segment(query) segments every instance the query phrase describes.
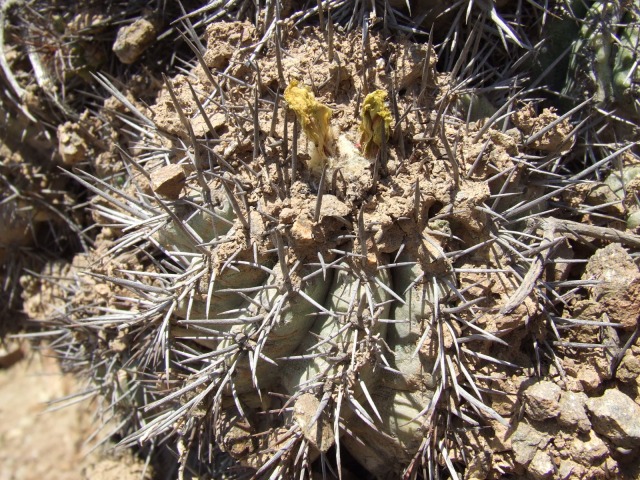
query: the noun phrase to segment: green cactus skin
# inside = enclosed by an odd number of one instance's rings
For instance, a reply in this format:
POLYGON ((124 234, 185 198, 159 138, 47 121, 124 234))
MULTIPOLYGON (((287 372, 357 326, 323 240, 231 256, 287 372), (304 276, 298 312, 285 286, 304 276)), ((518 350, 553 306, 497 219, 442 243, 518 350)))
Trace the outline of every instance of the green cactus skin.
MULTIPOLYGON (((594 98, 595 104, 602 108, 608 108, 614 104, 630 119, 637 120, 639 108, 637 97, 638 72, 636 67, 638 59, 638 24, 640 12, 640 2, 597 1, 592 3, 579 22, 582 26, 573 40, 565 83, 561 90, 563 96, 578 103, 583 99, 585 88, 594 98)), ((565 16, 561 21, 552 22, 551 29, 559 31, 551 42, 561 46, 564 42, 556 40, 570 36, 576 18, 565 16)), ((573 14, 580 15, 581 7, 580 2, 571 2, 573 14)))
POLYGON ((640 73, 638 67, 640 44, 640 3, 636 1, 622 16, 622 28, 619 34, 620 43, 616 54, 613 72, 613 89, 615 98, 622 109, 631 119, 640 120, 640 73))

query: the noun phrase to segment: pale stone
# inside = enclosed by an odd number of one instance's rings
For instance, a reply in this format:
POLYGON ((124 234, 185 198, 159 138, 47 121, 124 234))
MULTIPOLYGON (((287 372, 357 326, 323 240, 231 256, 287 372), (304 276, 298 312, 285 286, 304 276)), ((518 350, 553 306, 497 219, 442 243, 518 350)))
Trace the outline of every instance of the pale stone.
POLYGON ((619 243, 613 243, 596 251, 587 264, 583 279, 600 281, 598 285, 591 287, 591 295, 600 305, 600 309, 607 314, 610 321, 620 323, 625 330, 635 330, 640 314, 640 270, 628 252, 619 243))
POLYGON ((185 184, 186 176, 182 166, 174 164, 170 164, 162 167, 152 173, 151 178, 154 192, 163 197, 174 200, 178 198, 185 184))
POLYGON ((536 480, 542 480, 551 478, 555 471, 555 466, 550 456, 546 451, 538 450, 535 454, 529 466, 528 471, 536 480))
POLYGON ((640 406, 629 397, 623 393, 616 389, 610 389, 605 392, 603 396, 596 398, 591 398, 586 402, 586 406, 589 412, 593 428, 596 432, 606 437, 618 446, 632 448, 640 446, 640 406))
POLYGON ((558 468, 558 473, 557 478, 562 480, 566 480, 584 478, 585 471, 586 471, 584 467, 570 460, 562 460, 558 468))
POLYGON ((559 403, 560 411, 558 421, 560 425, 584 432, 590 431, 591 425, 585 409, 585 405, 588 397, 584 393, 566 392, 562 392, 559 403))
POLYGON ((320 402, 314 394, 306 393, 298 397, 294 405, 294 418, 306 439, 320 451, 325 452, 334 445, 334 432, 330 420, 323 412, 316 418, 320 406, 320 402))
POLYGON ((549 439, 526 423, 521 422, 514 432, 511 438, 511 443, 515 458, 515 462, 520 465, 527 466, 533 459, 536 453, 536 451, 545 447, 549 440, 549 439))
POLYGON ((131 64, 135 62, 153 42, 156 38, 157 32, 155 25, 149 20, 141 18, 127 26, 121 27, 118 31, 116 39, 113 45, 112 49, 121 62, 127 64, 131 64))
POLYGON ((297 218, 293 224, 291 228, 291 235, 299 245, 313 245, 314 241, 313 229, 313 225, 310 219, 303 215, 297 218))
POLYGON ((592 430, 587 441, 583 441, 579 438, 575 438, 570 447, 570 455, 573 460, 583 465, 588 466, 599 464, 609 454, 609 450, 603 440, 598 437, 592 430))
POLYGON ((322 201, 320 211, 320 217, 343 217, 347 216, 350 212, 350 208, 333 195, 329 194, 323 194, 322 201))
POLYGON ((593 366, 589 364, 586 364, 579 370, 578 377, 585 391, 589 392, 593 392, 598 389, 602 382, 602 378, 593 366))
POLYGON ((525 411, 528 416, 534 420, 539 421, 544 421, 558 416, 560 412, 559 400, 561 392, 561 388, 553 382, 547 381, 540 381, 530 386, 524 391, 525 405, 525 411))

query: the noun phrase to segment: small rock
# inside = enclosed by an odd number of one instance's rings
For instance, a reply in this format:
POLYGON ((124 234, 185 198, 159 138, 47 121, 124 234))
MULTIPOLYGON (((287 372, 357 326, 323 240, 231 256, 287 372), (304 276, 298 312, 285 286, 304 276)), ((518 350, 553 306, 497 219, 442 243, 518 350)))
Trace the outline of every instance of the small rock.
POLYGON ((588 397, 584 393, 566 392, 562 392, 559 403, 560 413, 558 420, 559 424, 572 429, 576 429, 581 432, 588 432, 591 428, 591 423, 586 413, 585 406, 588 397))
POLYGON ((174 164, 170 164, 162 167, 156 170, 151 174, 152 186, 154 192, 159 195, 169 199, 174 200, 178 198, 185 184, 186 176, 182 166, 174 164))
POLYGON ((153 42, 156 38, 157 32, 155 25, 147 19, 141 18, 127 26, 121 27, 118 31, 116 39, 113 45, 112 49, 120 61, 125 64, 131 64, 135 62, 153 42))
POLYGON ((514 453, 516 463, 523 466, 527 466, 533 459, 537 451, 544 448, 550 439, 529 425, 523 422, 521 422, 514 432, 511 438, 512 449, 514 453))
POLYGON ((609 455, 605 460, 601 466, 601 468, 604 474, 603 477, 606 478, 621 478, 619 466, 617 461, 609 455))
POLYGON ((64 165, 68 166, 72 166, 86 159, 88 148, 86 142, 79 134, 77 125, 70 122, 66 122, 58 127, 57 131, 58 143, 58 150, 64 165))
POLYGON ((315 418, 321 402, 312 394, 306 393, 296 399, 294 406, 294 418, 300 429, 307 440, 315 447, 322 452, 326 452, 334 444, 334 434, 331 422, 323 412, 316 420, 315 418))
POLYGON ((347 216, 350 212, 350 208, 333 195, 329 194, 324 194, 322 198, 321 206, 320 211, 320 218, 327 217, 343 217, 347 216))
POLYGON ((590 431, 589 439, 585 442, 579 438, 575 438, 571 444, 570 449, 571 459, 580 464, 587 466, 598 465, 609 454, 609 450, 603 440, 598 437, 593 431, 590 431))
POLYGON ((603 380, 600 374, 596 370, 594 366, 589 364, 585 364, 579 369, 578 378, 585 392, 593 392, 597 390, 600 386, 603 380))
POLYGON ((640 446, 640 406, 629 397, 623 393, 616 389, 610 389, 605 392, 603 396, 596 398, 591 398, 586 402, 586 406, 589 412, 593 428, 596 432, 604 436, 619 446, 632 448, 640 446))
POLYGON ((616 378, 624 383, 638 383, 640 376, 640 347, 636 346, 633 346, 627 350, 616 372, 616 378))
POLYGON ((310 246, 314 244, 313 226, 312 221, 303 214, 296 219, 291 228, 290 233, 293 238, 299 245, 310 246))
POLYGON ((494 434, 490 436, 487 440, 490 446, 494 453, 499 452, 503 452, 512 450, 511 442, 507 427, 498 421, 493 419, 488 419, 487 421, 493 429, 494 434))
POLYGON ((281 211, 279 215, 279 219, 281 223, 286 224, 292 224, 295 220, 297 216, 296 212, 292 208, 286 207, 281 210, 281 211))
POLYGON ((576 463, 570 460, 562 460, 558 468, 558 479, 564 480, 584 478, 585 470, 583 466, 576 463))
POLYGON ((528 471, 535 479, 540 480, 551 478, 555 470, 555 466, 549 454, 542 450, 538 450, 535 454, 529 466, 528 471))
POLYGON ((541 381, 530 386, 524 391, 525 405, 525 411, 528 416, 534 420, 539 421, 544 421, 558 416, 560 412, 559 400, 561 392, 561 388, 553 382, 547 381, 541 381))
POLYGON ((197 138, 203 137, 209 134, 216 134, 219 130, 227 125, 226 117, 224 113, 212 111, 214 112, 207 112, 208 123, 205 119, 204 116, 200 115, 195 118, 190 119, 194 133, 197 138), (213 132, 211 132, 209 127, 213 127, 213 132))
POLYGON ((591 288, 592 297, 601 305, 600 309, 607 313, 610 320, 621 324, 626 331, 635 329, 640 313, 640 270, 630 255, 620 244, 613 243, 597 251, 589 260, 582 278, 586 280, 596 280, 602 283, 591 288))

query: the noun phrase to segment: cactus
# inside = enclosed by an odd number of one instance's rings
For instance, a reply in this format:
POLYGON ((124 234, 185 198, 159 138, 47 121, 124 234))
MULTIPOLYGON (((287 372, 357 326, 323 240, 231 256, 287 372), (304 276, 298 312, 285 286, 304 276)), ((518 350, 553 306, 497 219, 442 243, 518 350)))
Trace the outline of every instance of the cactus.
MULTIPOLYGON (((146 1, 122 2, 68 2, 57 0, 8 0, 0 5, 0 103, 2 113, 0 124, 0 156, 0 218, 6 228, 0 234, 0 314, 8 320, 0 325, 0 340, 6 327, 21 328, 9 320, 20 306, 20 277, 28 270, 38 272, 47 260, 69 256, 87 248, 92 237, 82 231, 89 223, 84 210, 73 207, 84 194, 62 171, 78 166, 96 172, 101 178, 114 174, 112 167, 104 168, 115 148, 107 139, 112 136, 126 143, 126 134, 119 125, 105 125, 104 119, 94 111, 96 83, 93 76, 97 68, 111 68, 107 73, 125 82, 138 73, 142 62, 125 72, 111 50, 118 33, 149 13, 151 4, 146 1)), ((186 12, 176 4, 151 15, 152 24, 166 28, 155 33, 164 35, 174 54, 186 44, 175 40, 179 35, 172 23, 181 19, 186 12)), ((229 18, 239 12, 231 5, 223 5, 190 17, 194 22, 189 26, 193 32, 217 18, 229 18)), ((138 97, 152 97, 156 92, 149 78, 134 87, 138 97)), ((167 72, 175 55, 166 55, 166 49, 155 64, 157 68, 167 72)))
POLYGON ((640 10, 639 2, 631 2, 627 5, 617 2, 598 2, 593 3, 585 14, 578 38, 573 41, 566 83, 561 93, 570 98, 583 98, 582 90, 586 88, 598 107, 605 109, 615 105, 624 116, 636 121, 640 118, 637 97, 638 82, 640 78, 635 65, 638 59, 638 25, 640 10))
MULTIPOLYGON (((112 185, 80 171, 75 179, 96 194, 95 214, 105 226, 100 248, 86 257, 86 275, 78 268, 66 311, 52 322, 61 336, 56 343, 68 368, 84 371, 108 408, 121 418, 122 445, 176 441, 182 465, 218 476, 229 463, 213 461, 218 448, 257 475, 283 479, 315 470, 347 472, 354 461, 376 477, 404 475, 415 478, 424 467, 435 478, 444 467, 454 477, 463 467, 452 461, 458 427, 505 421, 492 407, 492 383, 517 366, 509 361, 504 335, 536 320, 542 308, 556 308, 546 295, 538 253, 552 263, 551 247, 559 241, 537 218, 549 199, 560 192, 531 185, 521 192, 518 185, 542 178, 571 138, 567 119, 558 118, 542 132, 536 122, 501 133, 492 121, 470 124, 446 115, 435 106, 451 104, 456 93, 432 67, 433 50, 389 76, 366 54, 346 65, 316 56, 322 68, 280 61, 279 42, 274 40, 275 58, 246 49, 237 51, 223 71, 210 71, 203 53, 190 73, 167 79, 155 105, 148 109, 127 101, 127 120, 139 133, 137 145, 122 155, 130 174, 123 185, 112 185), (306 68, 303 82, 315 86, 315 94, 293 81, 287 87, 279 80, 295 78, 306 68), (321 74, 342 78, 336 89, 322 86, 321 74), (406 92, 387 103, 387 94, 404 81, 406 92), (416 71, 425 72, 432 82, 405 82, 416 71), (461 145, 480 149, 474 158, 463 157, 461 145), (357 91, 372 91, 358 108, 357 91), (537 161, 531 154, 542 149, 547 156, 537 161), (500 293, 491 293, 493 283, 502 285, 500 293)), ((325 55, 323 33, 309 28, 303 44, 289 30, 286 51, 308 61, 314 51, 325 55)), ((403 50, 371 33, 368 41, 399 65, 403 50)), ((336 56, 363 40, 358 33, 333 34, 336 56)), ((102 82, 115 98, 127 99, 103 77, 102 82)), ((246 23, 230 24, 229 29, 242 28, 257 35, 246 23)))
POLYGON ((638 103, 638 82, 640 78, 636 67, 639 57, 638 34, 638 22, 640 18, 640 4, 636 1, 628 2, 608 1, 582 2, 569 1, 555 6, 553 18, 541 35, 544 47, 536 59, 538 65, 535 69, 535 85, 547 85, 556 98, 555 104, 563 111, 577 112, 584 120, 579 136, 585 139, 587 157, 599 156, 593 150, 604 150, 604 157, 618 148, 622 138, 632 138, 637 132, 637 123, 640 118, 640 107, 638 103), (613 128, 601 129, 605 122, 613 122, 613 128), (603 149, 594 148, 593 144, 598 145, 610 144, 603 149))
MULTIPOLYGON (((611 144, 614 153, 576 171, 575 148, 581 124, 574 116, 610 108, 611 97, 631 125, 637 105, 634 10, 623 12, 617 3, 591 5, 569 63, 574 72, 584 67, 583 52, 592 48, 612 55, 596 55, 587 84, 568 83, 565 95, 584 89, 598 97, 592 110, 583 102, 560 114, 525 101, 535 92, 514 75, 532 54, 532 29, 544 36, 548 11, 531 1, 517 8, 502 2, 441 2, 431 11, 428 2, 323 0, 297 9, 269 0, 262 2, 215 2, 196 12, 179 14, 184 34, 178 45, 189 46, 198 63, 171 72, 139 102, 138 93, 115 87, 145 59, 120 42, 118 57, 133 64, 125 70, 88 75, 84 61, 66 63, 66 72, 45 69, 37 79, 57 124, 58 146, 64 165, 75 168, 76 187, 91 196, 92 217, 102 226, 96 238, 83 237, 93 246, 44 278, 57 284, 48 334, 65 367, 88 378, 86 396, 100 398, 99 415, 124 446, 167 446, 179 454, 179 477, 191 470, 211 479, 235 473, 271 478, 344 476, 365 471, 376 478, 460 477, 482 450, 482 444, 465 442, 470 431, 486 440, 518 415, 501 404, 501 385, 521 366, 539 375, 569 349, 581 348, 579 308, 571 303, 578 285, 555 255, 579 255, 573 246, 585 238, 640 247, 637 236, 604 226, 585 225, 550 216, 581 215, 591 223, 611 207, 625 206, 629 228, 637 228, 633 145, 611 144), (68 86, 83 83, 108 96, 94 134, 102 142, 83 149, 83 124, 63 123, 87 105, 87 97, 62 97, 68 86), (609 167, 619 153, 626 153, 619 170, 591 192, 586 204, 606 186, 608 200, 587 206, 563 198, 609 167), (106 142, 121 161, 117 176, 102 175, 92 157, 106 142), (421 35, 434 23, 448 26, 444 41, 417 43, 391 35, 406 31, 421 35), (616 12, 599 28, 596 19, 610 6, 616 12), (518 352, 520 345, 530 345, 535 361, 518 352), (207 25, 206 48, 198 34, 207 25), (603 34, 615 28, 619 42, 603 34), (319 25, 298 29, 316 18, 319 25)), ((16 216, 21 199, 37 197, 31 189, 16 189, 17 175, 1 177, 18 195, 2 198, 0 216, 37 231, 33 218, 16 216)), ((31 109, 23 96, 27 80, 3 62, 9 104, 27 117, 51 112, 31 109)), ((58 21, 55 46, 64 58, 81 59, 87 38, 72 38, 58 21)), ((126 15, 125 28, 136 24, 141 4, 134 3, 126 15)), ((25 279, 25 297, 39 288, 25 279)), ((51 65, 34 56, 32 68, 51 65)), ((9 274, 17 279, 22 270, 13 264, 9 274)), ((611 322, 597 320, 588 324, 610 328, 611 322)))

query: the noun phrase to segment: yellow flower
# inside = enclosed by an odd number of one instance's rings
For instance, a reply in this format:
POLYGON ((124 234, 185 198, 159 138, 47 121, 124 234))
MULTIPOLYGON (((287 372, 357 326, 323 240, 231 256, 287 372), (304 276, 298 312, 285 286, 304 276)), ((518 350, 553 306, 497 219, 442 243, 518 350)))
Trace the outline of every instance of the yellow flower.
POLYGON ((384 140, 388 140, 390 133, 392 120, 390 111, 385 102, 388 94, 382 90, 376 90, 366 96, 363 103, 361 116, 362 122, 360 126, 361 137, 360 144, 365 157, 370 158, 375 157, 384 140))
MULTIPOLYGON (((295 112, 305 134, 310 141, 314 144, 318 163, 323 163, 324 160, 331 151, 333 138, 329 123, 332 113, 330 108, 316 100, 315 97, 309 88, 305 86, 298 86, 298 80, 293 80, 285 90, 284 97, 290 108, 295 112)), ((315 156, 312 153, 312 164, 315 156)))

